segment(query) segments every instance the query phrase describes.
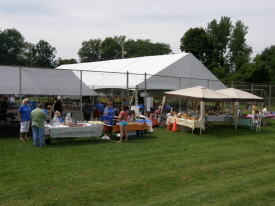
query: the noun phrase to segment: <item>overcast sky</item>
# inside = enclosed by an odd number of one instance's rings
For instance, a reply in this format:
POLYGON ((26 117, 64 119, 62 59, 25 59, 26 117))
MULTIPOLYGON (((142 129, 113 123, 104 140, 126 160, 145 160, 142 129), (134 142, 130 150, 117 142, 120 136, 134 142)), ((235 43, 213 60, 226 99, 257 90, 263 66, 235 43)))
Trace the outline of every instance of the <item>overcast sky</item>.
POLYGON ((56 56, 65 59, 74 58, 79 60, 77 53, 80 48, 83 41, 100 38, 102 41, 107 37, 114 37, 114 35, 125 35, 129 39, 149 39, 154 43, 158 42, 162 43, 166 43, 170 45, 174 53, 180 53, 180 39, 189 28, 201 27, 206 28, 208 23, 215 19, 219 21, 223 15, 231 18, 233 25, 238 20, 242 21, 244 25, 249 27, 248 32, 246 36, 247 44, 251 46, 253 50, 253 56, 262 52, 265 48, 275 44, 274 36, 275 32, 274 19, 275 21, 275 0, 264 0, 260 1, 252 0, 191 0, 92 0, 46 0, 42 1, 36 0, 0 0, 0 26, 1 30, 12 28, 17 29, 24 37, 26 41, 34 44, 38 43, 40 39, 46 41, 58 51, 56 56))

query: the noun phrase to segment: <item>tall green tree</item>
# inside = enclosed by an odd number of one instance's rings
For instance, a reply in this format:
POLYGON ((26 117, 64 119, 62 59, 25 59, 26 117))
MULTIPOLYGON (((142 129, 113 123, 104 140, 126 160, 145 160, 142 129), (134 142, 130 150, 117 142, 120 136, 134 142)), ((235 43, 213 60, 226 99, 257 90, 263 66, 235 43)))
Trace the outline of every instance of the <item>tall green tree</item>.
POLYGON ((232 29, 232 24, 230 19, 231 18, 223 16, 225 17, 221 17, 221 19, 219 23, 215 20, 211 21, 208 25, 206 32, 213 43, 213 47, 214 61, 218 63, 220 67, 224 67, 226 70, 226 72, 229 72, 229 68, 227 59, 226 58, 227 50, 230 39, 230 37, 232 29))
POLYGON ((180 39, 181 43, 180 47, 181 51, 189 52, 191 53, 199 60, 205 65, 209 65, 211 62, 211 55, 213 51, 213 44, 210 39, 205 30, 201 27, 199 28, 192 28, 185 32, 184 36, 180 39))
POLYGON ((33 62, 32 61, 32 66, 43 67, 47 67, 52 68, 56 66, 55 56, 56 52, 56 51, 55 47, 52 47, 47 41, 41 40, 35 45, 34 52, 35 54, 33 62))
POLYGON ((101 60, 110 60, 117 59, 121 56, 118 55, 121 53, 121 47, 115 38, 109 37, 108 37, 103 40, 100 46, 101 52, 101 60))
POLYGON ((126 57, 129 58, 137 57, 148 56, 161 55, 170 54, 172 51, 169 44, 161 43, 153 43, 148 39, 144 40, 138 39, 136 41, 132 39, 130 39, 125 42, 125 47, 126 57))
POLYGON ((246 44, 246 40, 245 36, 248 32, 248 27, 244 25, 242 21, 237 21, 234 27, 233 28, 230 38, 229 47, 229 51, 228 55, 231 68, 232 71, 238 71, 242 66, 250 61, 250 56, 252 52, 252 48, 246 44))
POLYGON ((256 56, 254 59, 255 64, 258 71, 259 78, 261 78, 261 81, 264 82, 275 83, 275 45, 272 45, 272 46, 265 48, 263 52, 260 54, 256 55, 256 56))
POLYGON ((20 62, 19 64, 23 66, 34 66, 35 57, 36 53, 35 46, 34 44, 28 42, 24 42, 24 46, 20 56, 20 62))
POLYGON ((0 32, 0 64, 7 65, 18 65, 20 61, 20 56, 24 46, 24 38, 19 31, 13 28, 14 29, 7 29, 3 31, 0 32))
POLYGON ((88 41, 83 41, 82 43, 82 47, 79 49, 78 54, 80 58, 80 62, 91 62, 100 61, 101 59, 101 53, 102 55, 101 48, 101 39, 91 39, 88 41))
POLYGON ((64 59, 58 58, 56 67, 57 67, 64 64, 73 64, 77 63, 77 60, 72 58, 70 59, 64 59))

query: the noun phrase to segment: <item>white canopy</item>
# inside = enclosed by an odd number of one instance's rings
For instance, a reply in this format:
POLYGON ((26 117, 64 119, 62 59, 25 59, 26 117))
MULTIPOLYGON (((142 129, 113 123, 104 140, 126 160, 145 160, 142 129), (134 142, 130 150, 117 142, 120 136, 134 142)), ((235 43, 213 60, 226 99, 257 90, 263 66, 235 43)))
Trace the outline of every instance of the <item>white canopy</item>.
MULTIPOLYGON (((223 89, 215 91, 221 94, 225 94, 235 98, 234 105, 234 122, 237 122, 238 120, 238 114, 239 106, 239 102, 254 101, 263 102, 264 100, 264 99, 260 97, 255 95, 238 89, 232 88, 226 88, 228 89, 223 89)), ((237 129, 237 124, 235 124, 235 132, 237 129)), ((262 106, 261 107, 262 109, 262 106)))
MULTIPOLYGON (((233 88, 229 88, 215 91, 210 90, 210 89, 199 86, 197 87, 196 87, 167 92, 165 92, 165 96, 179 97, 187 99, 193 99, 191 100, 201 101, 200 103, 201 119, 205 118, 204 117, 204 102, 217 101, 230 101, 234 102, 234 113, 235 131, 237 130, 238 114, 239 106, 239 102, 244 101, 258 101, 262 102, 264 99, 262 98, 247 92, 233 88)), ((200 133, 201 135, 203 121, 201 121, 200 133)))
POLYGON ((25 67, 21 67, 4 66, 0 66, 0 94, 17 94, 42 95, 76 95, 80 96, 81 94, 85 96, 93 96, 97 94, 83 83, 80 82, 79 78, 71 71, 66 71, 51 69, 31 68, 25 67), (20 90, 20 82, 21 84, 21 93, 20 90), (79 88, 81 84, 82 88, 79 88), (80 89, 82 90, 80 93, 80 89))
POLYGON ((250 101, 254 101, 263 102, 264 100, 264 99, 260 97, 255 95, 248 92, 243 91, 235 88, 225 88, 227 89, 216 90, 216 92, 218 92, 222 94, 228 95, 235 98, 235 101, 242 102, 250 101))
POLYGON ((219 93, 210 89, 201 86, 197 86, 195 87, 184 89, 174 91, 166 92, 165 93, 166 96, 178 97, 186 99, 190 99, 198 101, 203 101, 207 102, 216 101, 234 101, 235 99, 236 98, 223 94, 219 93))
POLYGON ((165 93, 166 96, 176 97, 180 97, 186 99, 192 99, 198 101, 200 101, 200 112, 201 116, 200 134, 201 136, 202 130, 202 126, 204 123, 203 121, 204 117, 205 101, 234 101, 235 98, 217 92, 207 88, 199 86, 195 87, 184 89, 174 91, 166 92, 165 93))
MULTIPOLYGON (((134 89, 137 85, 139 89, 145 89, 145 72, 146 74, 146 89, 151 90, 157 89, 160 90, 174 90, 198 86, 203 86, 214 90, 227 88, 222 82, 221 82, 197 59, 190 53, 182 53, 170 55, 150 56, 133 58, 112 60, 95 62, 62 65, 56 68, 58 69, 81 70, 83 71, 82 79, 85 84, 91 88, 95 89, 106 88, 112 88, 127 89, 127 80, 128 82, 128 89, 134 89), (128 71, 129 75, 126 75, 128 71)), ((79 72, 75 71, 78 76, 79 72)))

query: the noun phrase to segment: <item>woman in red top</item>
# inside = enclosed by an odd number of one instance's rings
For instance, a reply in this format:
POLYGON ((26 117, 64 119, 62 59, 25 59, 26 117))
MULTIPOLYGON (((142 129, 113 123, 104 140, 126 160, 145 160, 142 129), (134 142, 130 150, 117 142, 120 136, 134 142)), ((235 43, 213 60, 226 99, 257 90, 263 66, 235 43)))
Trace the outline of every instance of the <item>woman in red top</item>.
POLYGON ((124 134, 126 138, 125 142, 126 141, 127 143, 128 139, 128 134, 127 130, 128 122, 128 110, 127 112, 128 107, 126 105, 122 105, 122 110, 119 115, 118 117, 120 121, 120 141, 117 142, 122 142, 123 138, 124 134))

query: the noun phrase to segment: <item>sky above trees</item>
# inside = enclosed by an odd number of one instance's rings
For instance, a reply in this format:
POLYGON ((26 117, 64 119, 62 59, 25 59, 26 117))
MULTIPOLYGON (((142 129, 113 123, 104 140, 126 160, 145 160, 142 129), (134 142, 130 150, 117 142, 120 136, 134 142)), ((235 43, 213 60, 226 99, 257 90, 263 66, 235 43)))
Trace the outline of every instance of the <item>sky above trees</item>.
POLYGON ((272 26, 275 18, 274 7, 275 9, 275 1, 271 0, 258 1, 252 0, 234 0, 230 1, 210 0, 206 1, 196 0, 191 1, 181 0, 140 0, 136 1, 128 0, 120 0, 116 1, 108 0, 97 1, 93 0, 89 1, 83 0, 75 1, 71 0, 49 0, 44 2, 32 0, 23 1, 17 0, 0 0, 0 26, 1 30, 12 28, 18 29, 24 37, 26 41, 35 44, 41 40, 45 40, 51 45, 55 47, 57 52, 56 57, 60 57, 63 59, 68 59, 72 58, 79 59, 77 53, 83 41, 100 38, 102 41, 107 37, 112 37, 116 35, 123 35, 133 39, 149 39, 155 43, 157 42, 169 44, 174 53, 180 53, 180 40, 185 32, 191 28, 202 27, 206 28, 208 23, 215 19, 220 19, 221 16, 229 16, 233 22, 240 20, 248 27, 247 44, 251 46, 253 51, 252 56, 260 53, 267 47, 274 45, 274 37, 275 27, 272 26))

